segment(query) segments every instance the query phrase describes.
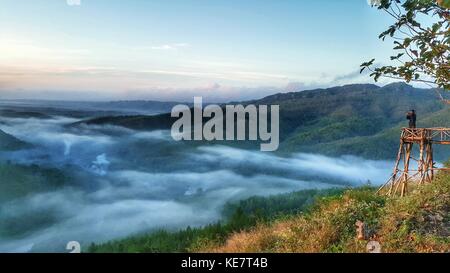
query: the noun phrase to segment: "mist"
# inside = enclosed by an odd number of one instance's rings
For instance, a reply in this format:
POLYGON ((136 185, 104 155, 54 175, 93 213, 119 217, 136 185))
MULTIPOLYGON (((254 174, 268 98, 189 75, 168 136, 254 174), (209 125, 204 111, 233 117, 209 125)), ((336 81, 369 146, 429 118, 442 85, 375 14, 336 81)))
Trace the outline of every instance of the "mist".
MULTIPOLYGON (((376 185, 385 182, 390 174, 392 162, 368 160, 350 156, 335 158, 314 154, 294 153, 287 156, 216 145, 191 145, 187 143, 173 141, 169 131, 140 132, 113 126, 71 126, 80 119, 57 116, 48 119, 0 117, 0 130, 32 145, 27 149, 11 152, 0 152, 0 161, 57 169, 70 178, 63 184, 45 191, 33 192, 21 197, 0 201, 0 252, 65 252, 65 245, 70 241, 78 241, 85 247, 93 242, 97 243, 163 228, 173 230, 190 226, 201 226, 221 219, 223 206, 228 202, 232 202, 256 195, 265 196, 307 189, 319 189, 360 186, 369 183, 376 185)), ((15 183, 12 181, 0 181, 0 183, 15 183)))

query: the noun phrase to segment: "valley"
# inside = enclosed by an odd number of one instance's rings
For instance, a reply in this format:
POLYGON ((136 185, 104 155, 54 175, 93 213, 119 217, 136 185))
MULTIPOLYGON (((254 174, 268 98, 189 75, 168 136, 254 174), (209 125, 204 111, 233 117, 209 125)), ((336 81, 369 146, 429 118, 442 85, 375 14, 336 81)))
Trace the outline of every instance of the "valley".
MULTIPOLYGON (((85 250, 93 243, 99 244, 144 233, 159 234, 156 241, 171 237, 165 234, 190 227, 188 234, 201 227, 211 225, 210 229, 226 230, 222 238, 230 232, 253 226, 256 219, 238 213, 234 204, 258 196, 270 199, 254 203, 261 207, 272 198, 277 212, 261 211, 261 218, 272 219, 274 213, 290 214, 311 203, 315 196, 330 194, 329 191, 384 183, 389 176, 398 144, 399 129, 405 124, 404 112, 414 107, 419 114, 418 124, 429 126, 444 126, 450 123, 449 110, 438 101, 430 90, 417 89, 405 84, 393 84, 383 87, 372 85, 354 85, 318 90, 279 94, 242 104, 280 105, 280 149, 272 153, 259 152, 259 142, 173 141, 169 130, 173 121, 169 114, 161 114, 170 104, 128 102, 97 104, 86 102, 49 104, 45 102, 21 101, 0 103, 0 251, 13 252, 64 252, 67 241, 79 241, 85 250), (218 228, 214 224, 234 217, 233 224, 218 228), (298 192, 298 197, 275 199, 280 195, 298 192), (290 198, 297 201, 289 204, 290 198)), ((437 159, 442 162, 450 157, 450 150, 436 150, 437 159)), ((182 251, 187 249, 161 247, 154 247, 153 251, 182 251)))

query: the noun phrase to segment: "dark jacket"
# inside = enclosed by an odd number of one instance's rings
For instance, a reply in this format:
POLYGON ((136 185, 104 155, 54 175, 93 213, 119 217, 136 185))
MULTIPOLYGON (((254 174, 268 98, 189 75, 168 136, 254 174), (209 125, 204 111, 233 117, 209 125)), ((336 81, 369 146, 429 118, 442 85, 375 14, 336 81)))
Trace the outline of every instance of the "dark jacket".
POLYGON ((416 128, 416 116, 415 112, 411 111, 412 112, 408 112, 406 117, 409 121, 409 127, 412 128, 416 128))

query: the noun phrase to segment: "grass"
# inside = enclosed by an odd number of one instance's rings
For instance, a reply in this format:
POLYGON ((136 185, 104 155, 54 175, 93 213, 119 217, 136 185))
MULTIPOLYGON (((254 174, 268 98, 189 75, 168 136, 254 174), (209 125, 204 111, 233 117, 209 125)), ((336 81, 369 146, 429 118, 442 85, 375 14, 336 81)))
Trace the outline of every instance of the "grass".
POLYGON ((360 241, 356 239, 356 231, 355 224, 357 220, 364 221, 372 232, 372 239, 380 241, 383 252, 407 253, 424 252, 450 252, 450 175, 442 174, 433 183, 416 189, 404 198, 389 198, 375 194, 373 189, 367 188, 349 190, 342 194, 321 199, 309 213, 302 214, 286 219, 261 224, 249 231, 234 233, 225 243, 220 245, 208 243, 195 251, 199 252, 253 253, 264 252, 296 253, 327 252, 366 252, 367 241, 360 241))
POLYGON ((356 239, 356 221, 363 221, 367 226, 371 234, 371 240, 379 240, 383 252, 412 253, 419 252, 450 252, 450 174, 440 173, 433 183, 413 189, 405 198, 390 198, 376 194, 374 188, 368 187, 347 190, 305 191, 270 197, 255 197, 227 206, 224 211, 226 221, 209 225, 205 227, 189 228, 175 232, 161 231, 139 235, 98 245, 92 244, 88 252, 190 252, 243 253, 365 253, 368 241, 356 239))
POLYGON ((130 237, 101 244, 93 244, 89 247, 88 252, 112 253, 149 253, 172 252, 194 252, 208 245, 209 246, 223 244, 232 233, 249 230, 261 223, 268 223, 278 219, 284 219, 290 215, 294 215, 302 211, 306 211, 316 200, 324 196, 334 195, 344 191, 340 189, 331 189, 329 190, 308 190, 266 197, 254 197, 234 203, 230 203, 226 205, 223 211, 224 221, 212 224, 202 227, 191 227, 173 232, 162 230, 152 232, 145 234, 138 234, 130 237))

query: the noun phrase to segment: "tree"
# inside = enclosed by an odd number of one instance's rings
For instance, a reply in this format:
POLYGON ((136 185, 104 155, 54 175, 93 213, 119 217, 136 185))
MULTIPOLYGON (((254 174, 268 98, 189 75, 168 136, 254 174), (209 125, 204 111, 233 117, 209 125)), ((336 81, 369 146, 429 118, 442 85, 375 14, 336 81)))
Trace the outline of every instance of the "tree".
MULTIPOLYGON (((388 36, 393 39, 395 54, 389 58, 393 64, 384 66, 374 66, 375 59, 361 64, 361 73, 367 69, 371 72, 370 76, 376 81, 381 77, 386 77, 400 80, 404 80, 408 83, 412 81, 425 83, 432 87, 442 88, 448 90, 450 89, 450 4, 450 0, 370 0, 371 4, 379 9, 384 11, 395 19, 396 22, 378 36, 384 41, 388 36), (426 18, 431 20, 424 20, 426 18)), ((441 99, 449 103, 450 102, 441 96, 441 99)))

